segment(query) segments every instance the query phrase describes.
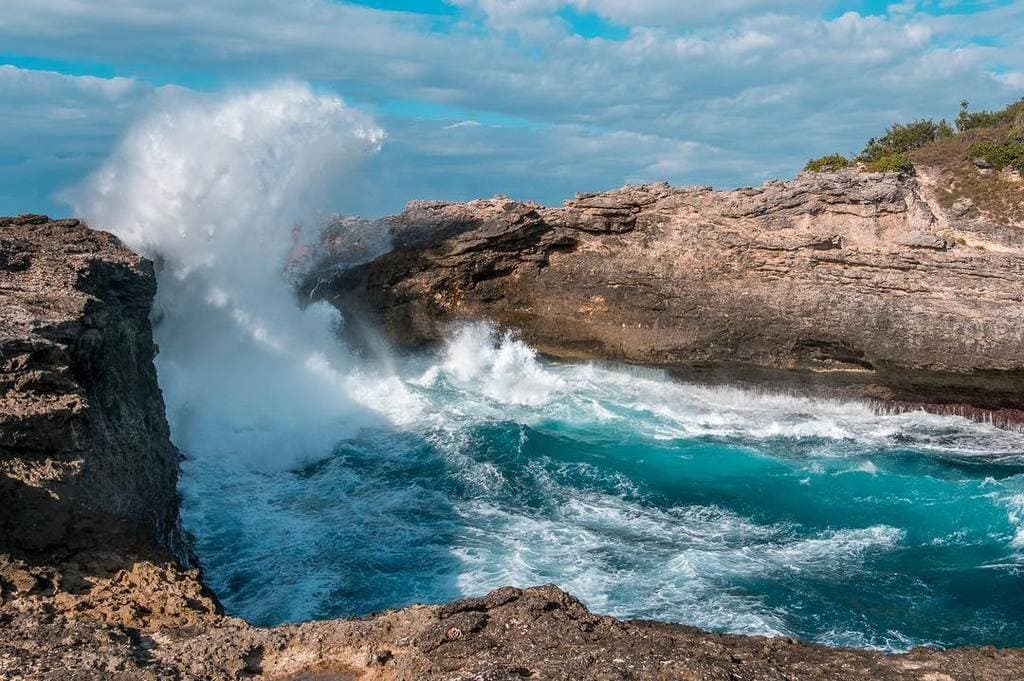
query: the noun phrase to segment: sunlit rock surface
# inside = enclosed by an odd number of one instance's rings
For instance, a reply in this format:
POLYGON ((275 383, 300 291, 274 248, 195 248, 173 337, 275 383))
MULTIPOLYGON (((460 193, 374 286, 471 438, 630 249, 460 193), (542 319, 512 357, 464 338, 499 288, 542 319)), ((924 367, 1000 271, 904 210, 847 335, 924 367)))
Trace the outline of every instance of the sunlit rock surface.
POLYGON ((4 355, 0 367, 0 460, 3 476, 0 506, 0 677, 7 679, 475 679, 917 679, 1019 679, 1024 653, 986 648, 940 652, 920 650, 899 656, 805 645, 792 640, 710 634, 673 624, 621 621, 589 613, 578 601, 553 586, 526 589, 502 588, 482 598, 429 607, 418 606, 366 618, 262 629, 223 615, 195 571, 186 570, 164 547, 176 548, 176 463, 151 362, 154 351, 147 316, 155 285, 150 266, 106 234, 91 231, 76 222, 26 217, 0 220, 0 333, 4 355))
POLYGON ((0 506, 0 541, 29 550, 45 550, 61 544, 80 531, 84 511, 98 514, 92 521, 103 525, 112 519, 169 547, 178 543, 176 480, 179 455, 169 441, 163 403, 153 365, 155 352, 149 316, 156 285, 152 264, 127 249, 109 234, 86 229, 76 220, 50 221, 42 215, 0 219, 0 484, 14 502, 0 506))
POLYGON ((848 172, 809 175, 731 191, 648 185, 578 196, 559 209, 497 198, 466 203, 413 202, 405 212, 377 223, 393 235, 395 250, 353 270, 334 267, 345 255, 331 252, 331 238, 308 288, 345 310, 375 319, 396 342, 412 345, 439 341, 452 321, 486 317, 521 333, 524 340, 544 353, 560 358, 599 358, 665 366, 692 380, 798 386, 823 394, 873 398, 893 404, 923 404, 934 410, 1018 422, 1024 414, 1024 230, 1013 221, 1003 223, 975 208, 943 209, 932 178, 848 172))

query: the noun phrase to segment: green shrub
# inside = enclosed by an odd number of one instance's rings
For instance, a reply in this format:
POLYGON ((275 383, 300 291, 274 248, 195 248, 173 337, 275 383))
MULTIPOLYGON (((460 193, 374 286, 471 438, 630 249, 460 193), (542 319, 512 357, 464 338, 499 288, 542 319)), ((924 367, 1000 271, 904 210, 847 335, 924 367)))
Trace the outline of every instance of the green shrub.
POLYGON ((836 172, 849 167, 852 163, 847 157, 841 154, 832 154, 815 159, 809 160, 803 169, 807 172, 836 172))
POLYGON ((1012 167, 1024 174, 1024 141, 1010 139, 1002 143, 998 143, 987 141, 976 143, 969 148, 968 153, 971 159, 981 158, 994 168, 1001 170, 1007 167, 1012 167))
MULTIPOLYGON (((986 137, 997 141, 979 142, 970 147, 970 158, 983 158, 994 167, 1001 169, 1011 166, 1024 174, 1024 97, 1001 110, 971 112, 967 101, 963 100, 953 128, 946 120, 921 119, 908 123, 896 123, 889 127, 883 136, 871 139, 860 153, 851 159, 838 153, 809 160, 804 167, 805 172, 834 172, 857 165, 874 172, 914 173, 914 167, 910 155, 916 150, 941 140, 956 137, 969 130, 984 129, 984 132, 974 133, 963 138, 964 145, 986 137)), ((933 162, 944 155, 963 154, 963 145, 938 145, 933 150, 921 152, 922 162, 933 162)))
POLYGON ((1000 111, 988 111, 970 112, 968 100, 962 100, 959 114, 956 120, 957 129, 961 132, 974 129, 1007 125, 1021 126, 1024 116, 1024 98, 1000 111))
POLYGON ((929 119, 923 119, 907 124, 895 124, 891 126, 883 137, 871 139, 859 156, 859 160, 867 163, 898 154, 905 154, 913 150, 940 139, 953 136, 953 131, 950 125, 944 120, 937 123, 929 119))
POLYGON ((910 173, 914 172, 914 167, 912 162, 906 154, 902 153, 895 153, 872 159, 866 162, 867 169, 872 172, 887 172, 910 173))

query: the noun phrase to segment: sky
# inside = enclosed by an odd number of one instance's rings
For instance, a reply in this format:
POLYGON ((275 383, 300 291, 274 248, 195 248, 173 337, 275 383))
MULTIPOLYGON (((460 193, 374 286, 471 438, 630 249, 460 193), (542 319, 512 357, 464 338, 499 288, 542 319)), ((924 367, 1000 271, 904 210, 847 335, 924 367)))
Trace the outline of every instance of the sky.
POLYGON ((381 150, 337 187, 330 209, 370 216, 398 212, 407 200, 422 198, 460 200, 502 194, 555 206, 576 194, 643 182, 668 181, 676 185, 748 186, 797 173, 808 158, 834 152, 854 153, 893 121, 955 116, 961 98, 978 108, 1000 107, 1024 96, 1024 0, 908 0, 904 2, 809 0, 359 0, 0 0, 0 215, 27 212, 69 215, 61 196, 101 163, 130 125, 165 98, 188 90, 207 95, 289 79, 307 82, 369 114, 388 132, 381 150))

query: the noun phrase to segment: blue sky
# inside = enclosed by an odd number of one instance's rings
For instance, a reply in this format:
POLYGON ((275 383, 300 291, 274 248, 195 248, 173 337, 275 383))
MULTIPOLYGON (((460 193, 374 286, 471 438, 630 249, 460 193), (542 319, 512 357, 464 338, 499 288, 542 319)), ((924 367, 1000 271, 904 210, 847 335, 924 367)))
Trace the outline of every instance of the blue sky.
POLYGON ((796 172, 808 157, 834 151, 853 152, 893 120, 954 115, 961 97, 984 109, 1024 97, 1024 3, 1001 0, 926 0, 901 2, 806 0, 702 0, 360 0, 202 0, 107 0, 101 4, 60 0, 7 0, 0 28, 0 214, 32 211, 67 214, 58 195, 101 163, 130 124, 168 94, 185 90, 211 94, 291 77, 337 94, 374 117, 389 133, 383 148, 336 192, 334 209, 371 215, 396 211, 412 198, 466 199, 500 193, 555 205, 576 192, 665 179, 675 184, 749 185, 796 172))

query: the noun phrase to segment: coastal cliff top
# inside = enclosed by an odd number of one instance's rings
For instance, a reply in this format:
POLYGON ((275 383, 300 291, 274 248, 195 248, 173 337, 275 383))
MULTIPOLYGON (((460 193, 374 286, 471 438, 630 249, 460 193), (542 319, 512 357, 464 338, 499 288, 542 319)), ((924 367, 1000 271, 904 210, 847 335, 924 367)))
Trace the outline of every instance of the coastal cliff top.
MULTIPOLYGON (((15 334, 29 328, 55 330, 63 323, 77 319, 89 302, 98 268, 119 266, 141 274, 150 289, 150 297, 155 290, 151 263, 122 245, 118 239, 109 233, 85 229, 78 219, 53 220, 41 215, 22 215, 13 217, 0 217, 0 303, 4 311, 0 321, 0 334, 15 334)), ((134 291, 124 291, 125 300, 132 300, 134 291)))

